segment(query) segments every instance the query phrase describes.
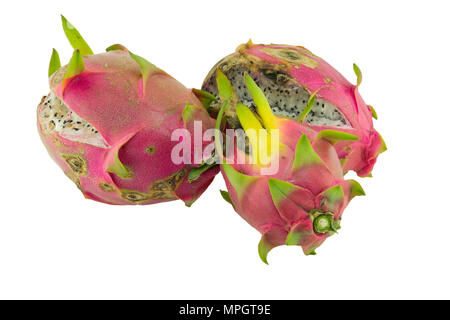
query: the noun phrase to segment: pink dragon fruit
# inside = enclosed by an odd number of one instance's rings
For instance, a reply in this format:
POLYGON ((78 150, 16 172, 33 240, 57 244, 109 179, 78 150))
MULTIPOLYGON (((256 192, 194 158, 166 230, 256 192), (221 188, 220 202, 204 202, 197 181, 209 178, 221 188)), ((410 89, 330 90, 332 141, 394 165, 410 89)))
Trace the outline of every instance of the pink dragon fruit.
POLYGON ((49 153, 70 179, 74 181, 86 198, 110 204, 150 204, 178 199, 183 200, 188 206, 197 199, 213 180, 218 168, 209 169, 203 165, 175 164, 171 159, 171 150, 178 141, 171 141, 171 134, 175 129, 185 128, 192 132, 194 120, 202 121, 203 130, 214 127, 214 123, 193 93, 173 78, 144 59, 130 52, 121 45, 110 46, 106 53, 94 54, 78 32, 66 19, 62 17, 64 30, 75 51, 68 65, 60 68, 59 56, 54 49, 50 65, 49 72, 51 93, 43 98, 37 109, 39 133, 49 153))
MULTIPOLYGON (((225 179, 228 192, 222 191, 222 196, 231 203, 239 215, 262 234, 259 246, 259 256, 267 264, 267 254, 272 248, 284 244, 301 246, 305 254, 315 254, 314 250, 339 229, 342 212, 353 197, 365 194, 357 180, 344 180, 342 167, 334 147, 339 141, 357 141, 359 137, 345 132, 326 129, 317 133, 308 126, 292 119, 277 117, 272 113, 270 106, 262 91, 248 74, 244 74, 244 81, 250 95, 249 99, 253 99, 256 113, 245 105, 238 102, 235 107, 237 118, 247 135, 250 152, 245 148, 234 147, 230 156, 230 149, 226 150, 221 168, 222 173, 225 179), (278 169, 266 175, 261 173, 262 169, 270 167, 275 160, 278 164, 278 169), (237 161, 252 156, 254 161, 237 161), (274 143, 278 139, 271 139, 275 135, 279 136, 279 144, 274 143), (249 134, 251 130, 259 134, 249 134)), ((220 98, 232 107, 234 93, 231 84, 220 70, 216 72, 220 98)), ((226 107, 222 107, 217 119, 218 124, 226 113, 226 107)))
MULTIPOLYGON (((243 75, 247 71, 263 90, 275 115, 291 118, 307 124, 317 131, 325 129, 331 129, 350 133, 359 137, 358 141, 346 141, 338 142, 335 146, 344 168, 344 172, 353 170, 360 176, 370 176, 373 167, 379 154, 387 149, 381 137, 374 129, 372 118, 378 118, 373 107, 366 105, 358 92, 358 87, 363 79, 360 70, 355 64, 354 69, 357 76, 357 85, 351 84, 337 71, 327 63, 303 47, 284 45, 255 45, 250 42, 238 47, 235 53, 226 57, 216 64, 205 79, 202 89, 217 97, 218 91, 215 83, 217 68, 221 69, 229 79, 239 99, 246 105, 254 110, 255 106, 245 85, 243 75), (314 103, 308 106, 308 102, 314 96, 314 103)), ((212 103, 210 108, 212 115, 218 107, 218 103, 212 103)), ((238 123, 235 116, 227 121, 232 125, 238 123)), ((228 116, 235 114, 235 110, 229 109, 228 116)))

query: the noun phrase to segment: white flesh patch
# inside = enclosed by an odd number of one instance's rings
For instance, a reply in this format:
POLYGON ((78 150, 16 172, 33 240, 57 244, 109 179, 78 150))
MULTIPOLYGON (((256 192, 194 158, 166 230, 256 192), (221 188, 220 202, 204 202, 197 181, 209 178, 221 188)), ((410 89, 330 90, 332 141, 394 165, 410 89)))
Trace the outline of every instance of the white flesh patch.
MULTIPOLYGON (((307 104, 310 94, 303 88, 299 86, 280 86, 272 80, 263 75, 257 75, 246 68, 242 66, 234 66, 224 73, 230 81, 239 99, 246 105, 255 110, 255 105, 245 85, 244 76, 245 72, 248 72, 263 91, 274 114, 281 116, 297 119, 300 114, 307 104)), ((319 125, 346 128, 352 128, 352 126, 342 113, 331 103, 322 99, 317 99, 315 104, 309 113, 306 118, 306 122, 312 125, 319 125)), ((218 94, 215 79, 217 73, 213 73, 213 76, 206 82, 202 89, 218 97, 218 94)))
POLYGON ((103 148, 108 148, 109 146, 97 129, 83 119, 74 112, 68 108, 64 102, 52 93, 50 93, 44 100, 39 115, 39 120, 42 128, 45 133, 57 132, 62 137, 71 141, 84 143, 103 148))

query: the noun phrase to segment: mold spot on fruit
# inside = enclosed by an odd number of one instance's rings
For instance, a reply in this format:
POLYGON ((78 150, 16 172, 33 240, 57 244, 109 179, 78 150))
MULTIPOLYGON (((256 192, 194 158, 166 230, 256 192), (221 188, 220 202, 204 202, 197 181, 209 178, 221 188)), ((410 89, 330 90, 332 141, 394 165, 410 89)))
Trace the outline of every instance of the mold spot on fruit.
POLYGON ((87 170, 87 166, 86 162, 84 158, 77 154, 63 154, 61 155, 64 160, 69 166, 73 171, 75 173, 79 175, 83 175, 85 174, 87 170))
POLYGON ((171 199, 175 198, 174 192, 178 186, 186 176, 186 169, 181 169, 166 179, 162 179, 154 182, 151 187, 152 197, 154 199, 171 199))
POLYGON ((175 183, 177 187, 179 183, 183 180, 186 175, 186 170, 184 169, 182 169, 180 170, 176 173, 173 175, 174 183, 175 183))
POLYGON ((152 193, 151 198, 154 200, 158 200, 162 199, 173 200, 177 198, 175 197, 173 193, 166 191, 157 191, 152 193))
POLYGON ((278 85, 280 86, 284 86, 288 83, 291 78, 288 74, 280 70, 277 70, 272 67, 268 66, 270 67, 262 67, 261 71, 266 77, 274 82, 278 85))
POLYGON ((82 192, 81 186, 81 182, 78 176, 71 171, 64 171, 64 173, 68 178, 74 182, 78 189, 80 189, 82 192))
POLYGON ((153 146, 148 146, 145 150, 146 153, 149 154, 153 154, 155 151, 155 147, 153 146))
POLYGON ((182 169, 177 172, 166 179, 158 180, 154 182, 151 188, 152 191, 172 191, 176 189, 179 184, 184 178, 186 175, 186 169, 182 169))
POLYGON ((140 191, 122 189, 120 194, 121 198, 130 202, 137 204, 150 200, 150 196, 147 194, 139 192, 140 191))
POLYGON ((101 182, 100 184, 99 182, 99 186, 103 191, 108 192, 110 192, 115 191, 115 190, 114 186, 109 183, 105 182, 101 182))
POLYGON ((263 48, 262 51, 272 56, 281 60, 289 63, 293 63, 299 65, 304 65, 308 67, 313 69, 317 67, 318 63, 314 60, 308 57, 293 49, 270 48, 263 48))

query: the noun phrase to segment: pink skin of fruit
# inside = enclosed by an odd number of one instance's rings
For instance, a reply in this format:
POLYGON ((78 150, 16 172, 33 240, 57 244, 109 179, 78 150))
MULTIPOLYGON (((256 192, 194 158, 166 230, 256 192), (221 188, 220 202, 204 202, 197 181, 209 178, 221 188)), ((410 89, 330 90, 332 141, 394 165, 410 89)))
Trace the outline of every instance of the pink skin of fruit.
MULTIPOLYGON (((286 45, 255 45, 250 42, 238 47, 237 52, 225 58, 215 66, 206 79, 202 89, 210 91, 208 82, 214 76, 214 72, 217 67, 221 68, 228 77, 227 71, 235 67, 248 69, 252 76, 256 78, 264 77, 269 71, 277 76, 276 85, 281 92, 294 84, 306 90, 309 95, 315 93, 317 100, 326 101, 339 111, 345 117, 347 125, 339 127, 330 125, 310 124, 312 128, 318 132, 325 129, 332 129, 349 133, 359 137, 358 141, 346 141, 337 143, 335 147, 343 165, 344 172, 352 170, 362 177, 370 175, 379 154, 386 150, 386 146, 378 132, 374 129, 372 117, 376 117, 374 109, 366 104, 358 92, 358 87, 362 78, 359 68, 355 64, 354 69, 358 79, 357 85, 351 84, 336 70, 326 62, 303 47, 286 45)), ((292 94, 286 98, 286 100, 291 98, 292 94)))
POLYGON ((77 140, 51 129, 55 125, 49 125, 45 116, 47 99, 44 98, 38 108, 38 127, 41 137, 51 156, 71 179, 76 183, 86 198, 110 204, 150 204, 178 199, 183 200, 188 206, 196 200, 212 181, 218 170, 213 168, 203 173, 196 181, 188 183, 188 176, 191 169, 200 164, 174 164, 171 158, 171 150, 179 141, 171 141, 171 134, 175 129, 184 128, 191 129, 193 120, 202 121, 202 131, 214 127, 214 122, 202 107, 200 102, 191 91, 163 71, 150 64, 150 68, 145 78, 139 65, 126 50, 115 50, 104 53, 82 56, 84 71, 64 80, 67 67, 61 68, 50 77, 51 92, 64 102, 66 106, 98 132, 95 140, 104 140, 96 145, 77 140))
MULTIPOLYGON (((265 165, 257 163, 238 164, 238 156, 249 158, 247 154, 235 147, 231 159, 224 156, 224 163, 220 168, 225 179, 229 198, 234 208, 239 215, 262 234, 259 246, 259 256, 267 264, 267 254, 274 247, 285 244, 301 246, 305 254, 315 254, 314 250, 339 228, 342 212, 354 196, 365 194, 358 182, 351 180, 344 180, 342 167, 334 146, 339 141, 356 141, 356 136, 332 130, 324 130, 318 133, 305 124, 291 119, 275 117, 268 106, 264 112, 264 106, 256 107, 264 128, 269 131, 275 128, 280 130, 280 144, 278 158, 279 168, 270 175, 263 175, 261 169, 265 165)), ((242 104, 236 108, 239 120, 245 131, 257 119, 247 107, 242 104)), ((254 89, 248 89, 254 99, 256 95, 254 89)), ((249 88, 251 77, 246 78, 249 88)), ((221 122, 221 114, 216 121, 221 122)))

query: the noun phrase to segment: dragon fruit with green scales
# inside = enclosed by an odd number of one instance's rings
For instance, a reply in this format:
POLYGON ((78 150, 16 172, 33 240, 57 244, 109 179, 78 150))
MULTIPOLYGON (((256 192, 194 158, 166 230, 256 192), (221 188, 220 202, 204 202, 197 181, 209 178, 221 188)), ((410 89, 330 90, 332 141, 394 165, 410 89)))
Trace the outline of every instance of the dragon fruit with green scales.
MULTIPOLYGON (((362 77, 360 69, 354 64, 354 69, 357 76, 357 84, 353 85, 345 79, 342 75, 326 62, 303 47, 286 45, 255 45, 250 41, 246 44, 240 45, 234 53, 219 61, 210 71, 203 84, 202 89, 217 97, 218 93, 215 79, 218 69, 221 69, 231 82, 239 100, 255 111, 255 106, 245 85, 244 76, 246 72, 256 81, 265 94, 275 115, 294 119, 310 126, 317 131, 331 129, 349 133, 359 137, 358 141, 340 141, 335 146, 345 171, 354 170, 360 176, 370 176, 371 172, 379 154, 387 149, 385 144, 378 132, 374 129, 372 118, 377 118, 374 108, 365 104, 358 91, 362 77), (313 96, 314 104, 306 107, 313 96)), ((230 108, 227 113, 229 123, 233 126, 239 126, 235 110, 230 108)), ((213 102, 210 106, 210 113, 215 114, 221 105, 213 102)))
POLYGON ((86 198, 110 204, 150 204, 179 199, 189 205, 199 197, 212 181, 219 168, 209 168, 196 164, 175 164, 171 159, 172 148, 180 141, 171 141, 171 133, 178 128, 187 129, 188 134, 194 130, 194 121, 201 121, 203 130, 214 127, 214 123, 193 93, 169 75, 144 59, 134 54, 121 45, 110 46, 105 53, 94 54, 78 32, 66 19, 62 17, 64 31, 75 50, 68 65, 61 67, 58 54, 54 49, 49 68, 50 93, 42 99, 37 111, 39 133, 49 153, 70 179, 74 181, 86 198))
MULTIPOLYGON (((284 244, 301 246, 305 254, 315 254, 315 249, 339 229, 343 211, 353 197, 365 194, 357 180, 344 180, 342 166, 334 147, 336 143, 358 141, 358 137, 349 133, 327 129, 318 132, 303 123, 287 118, 275 117, 263 92, 248 74, 244 74, 244 83, 255 106, 255 112, 238 101, 234 107, 231 101, 236 100, 236 95, 225 75, 218 69, 216 78, 220 97, 223 103, 217 118, 217 129, 223 117, 227 118, 227 110, 233 107, 240 125, 247 134, 252 130, 259 134, 247 135, 249 148, 239 148, 239 143, 235 143, 232 153, 228 148, 223 156, 222 173, 225 179, 228 192, 222 191, 222 196, 231 203, 239 215, 262 234, 258 249, 261 259, 267 264, 267 254, 273 248, 284 244), (261 169, 269 167, 276 160, 278 170, 263 175, 261 169), (274 144, 272 138, 275 133, 279 138, 279 143, 274 144), (246 161, 239 160, 247 157, 246 161)), ((217 149, 221 149, 221 143, 217 142, 217 149)), ((221 141, 218 136, 215 141, 221 141)))

